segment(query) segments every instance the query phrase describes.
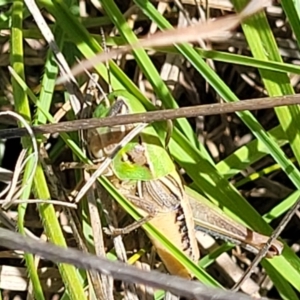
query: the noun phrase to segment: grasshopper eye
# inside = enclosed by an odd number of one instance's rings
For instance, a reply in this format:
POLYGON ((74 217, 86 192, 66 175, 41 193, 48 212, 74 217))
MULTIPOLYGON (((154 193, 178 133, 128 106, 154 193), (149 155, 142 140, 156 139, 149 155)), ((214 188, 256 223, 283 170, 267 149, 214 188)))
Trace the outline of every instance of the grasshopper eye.
POLYGON ((145 154, 145 149, 142 145, 138 144, 131 150, 126 153, 127 158, 131 163, 141 165, 139 166, 144 166, 149 167, 147 158, 145 154))

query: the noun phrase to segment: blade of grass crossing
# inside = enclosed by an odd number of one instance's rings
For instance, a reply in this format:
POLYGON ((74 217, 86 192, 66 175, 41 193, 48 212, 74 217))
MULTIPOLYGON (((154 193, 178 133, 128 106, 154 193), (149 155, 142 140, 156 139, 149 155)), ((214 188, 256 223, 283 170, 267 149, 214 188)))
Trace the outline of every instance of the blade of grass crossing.
POLYGON ((300 34, 299 30, 300 26, 300 5, 299 1, 293 1, 285 0, 281 0, 281 5, 288 19, 290 25, 296 38, 298 45, 299 49, 300 47, 300 34))
MULTIPOLYGON (((260 59, 282 62, 281 56, 265 14, 262 12, 245 21, 242 25, 248 43, 254 57, 260 59)), ((300 151, 299 147, 300 141, 300 134, 299 130, 300 126, 300 110, 298 105, 283 107, 274 108, 283 130, 286 134, 298 163, 300 162, 300 151)), ((269 96, 277 96, 294 94, 294 90, 290 83, 289 77, 283 73, 259 69, 264 85, 268 92, 269 96)), ((232 2, 239 10, 247 1, 235 1, 232 2)))
MULTIPOLYGON (((43 300, 45 299, 41 284, 41 283, 38 276, 37 269, 34 258, 34 256, 26 253, 24 255, 26 263, 28 273, 29 273, 30 280, 32 281, 32 285, 35 298, 35 299, 39 300, 43 300)), ((27 207, 27 203, 22 204, 18 205, 18 221, 17 223, 19 232, 25 235, 24 221, 27 207)), ((31 163, 33 162, 32 158, 28 164, 29 167, 26 167, 23 179, 25 183, 28 178, 29 178, 32 171, 33 164, 31 163)), ((21 198, 24 199, 29 199, 31 192, 31 184, 22 194, 21 198)))
MULTIPOLYGON (((269 270, 268 271, 268 275, 276 287, 280 294, 280 298, 282 299, 291 300, 299 300, 299 298, 295 292, 287 281, 283 280, 281 274, 271 265, 269 260, 263 260, 261 263, 264 268, 269 270)), ((285 268, 284 264, 283 263, 280 267, 285 268)), ((279 268, 281 263, 279 260, 278 262, 279 268)))
MULTIPOLYGON (((261 141, 256 139, 243 146, 235 151, 224 159, 215 165, 218 171, 218 172, 228 179, 234 176, 252 164, 256 162, 260 159, 270 154, 265 146, 261 141)), ((280 125, 267 132, 276 142, 280 147, 288 143, 285 135, 280 125)))
MULTIPOLYGON (((67 245, 62 231, 56 216, 55 210, 53 204, 39 204, 38 207, 41 218, 47 235, 54 244, 66 247, 67 245)), ((86 298, 78 272, 75 267, 67 264, 58 264, 58 266, 62 279, 69 294, 71 299, 86 299, 86 298)), ((36 172, 35 183, 35 189, 37 198, 46 200, 51 198, 42 166, 39 164, 36 172)))
MULTIPOLYGON (((58 66, 54 60, 54 56, 50 48, 47 53, 46 62, 45 64, 44 73, 41 85, 41 89, 39 99, 40 103, 43 107, 44 110, 49 111, 52 101, 55 84, 56 77, 58 73, 58 66)), ((56 41, 61 50, 63 44, 64 38, 64 32, 60 30, 59 26, 54 26, 54 36, 56 37, 56 41)), ((46 124, 46 117, 42 114, 40 110, 37 110, 35 118, 37 124, 46 124)))
MULTIPOLYGON (((75 17, 69 13, 69 8, 65 5, 64 1, 58 1, 40 0, 39 3, 43 5, 56 19, 56 23, 60 26, 60 28, 66 32, 68 36, 86 58, 94 56, 97 53, 103 51, 100 45, 75 17)), ((120 69, 112 60, 109 64, 109 67, 111 71, 112 77, 111 85, 114 90, 121 89, 125 89, 129 91, 144 103, 150 102, 139 90, 125 74, 120 69)), ((107 70, 104 64, 96 65, 95 68, 105 81, 108 82, 107 70)))
POLYGON ((268 213, 264 214, 263 218, 268 222, 270 222, 274 219, 278 217, 287 212, 290 208, 297 200, 300 196, 300 191, 298 190, 296 190, 285 199, 284 199, 276 206, 271 209, 268 213))
MULTIPOLYGON (((12 67, 21 78, 25 79, 24 64, 23 41, 22 27, 23 17, 23 7, 24 9, 23 1, 13 1, 12 10, 11 46, 10 61, 12 67)), ((15 102, 15 110, 20 114, 28 121, 31 119, 31 115, 27 95, 14 79, 12 77, 13 94, 15 102)), ((35 298, 39 300, 44 300, 44 297, 42 288, 34 261, 33 255, 29 254, 24 254, 28 274, 31 281, 35 298)), ((28 199, 29 197, 32 184, 28 179, 33 170, 32 158, 26 165, 23 180, 23 184, 28 185, 20 197, 23 199, 28 199)), ((20 233, 24 234, 24 217, 26 209, 26 204, 20 204, 18 207, 18 229, 20 233)), ((33 152, 28 138, 24 138, 21 140, 24 149, 28 149, 27 155, 33 152)))
MULTIPOLYGON (((62 29, 65 30, 68 35, 81 51, 85 57, 90 57, 97 53, 102 51, 102 49, 96 41, 86 30, 78 20, 69 14, 69 10, 62 1, 55 0, 51 2, 48 0, 40 0, 39 2, 43 4, 57 19, 57 23, 59 23, 62 29)), ((145 96, 114 62, 111 61, 109 64, 112 76, 112 87, 114 90, 121 89, 125 89, 131 93, 143 103, 148 110, 156 109, 154 107, 145 96)), ((95 66, 95 68, 103 78, 107 81, 107 72, 106 67, 102 64, 95 66)), ((187 132, 192 132, 187 127, 186 121, 183 121, 184 127, 187 132)), ((171 105, 168 103, 163 103, 167 108, 171 105)), ((204 150, 204 148, 200 144, 200 148, 204 150)), ((164 101, 164 97, 160 100, 164 101)), ((195 142, 194 138, 191 139, 195 142)))

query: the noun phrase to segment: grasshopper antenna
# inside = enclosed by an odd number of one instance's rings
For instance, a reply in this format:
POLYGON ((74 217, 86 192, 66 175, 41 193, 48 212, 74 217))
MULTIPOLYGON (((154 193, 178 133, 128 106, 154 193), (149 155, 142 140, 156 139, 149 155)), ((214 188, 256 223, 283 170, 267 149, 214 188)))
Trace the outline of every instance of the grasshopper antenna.
MULTIPOLYGON (((101 41, 102 47, 105 53, 108 53, 108 49, 106 41, 105 33, 103 28, 102 26, 100 27, 101 41)), ((107 61, 105 62, 107 71, 108 79, 108 93, 111 93, 112 91, 112 85, 111 74, 109 66, 109 62, 107 61)))

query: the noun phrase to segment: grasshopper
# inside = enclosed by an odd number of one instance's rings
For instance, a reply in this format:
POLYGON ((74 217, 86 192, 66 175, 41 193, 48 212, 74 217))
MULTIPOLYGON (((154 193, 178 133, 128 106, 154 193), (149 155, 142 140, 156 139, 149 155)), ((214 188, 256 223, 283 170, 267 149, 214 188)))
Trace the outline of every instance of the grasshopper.
MULTIPOLYGON (((196 228, 226 240, 241 244, 253 252, 257 252, 269 238, 254 232, 240 224, 233 221, 207 204, 202 203, 187 195, 180 177, 173 162, 164 146, 163 132, 157 132, 152 125, 148 125, 136 138, 131 141, 116 154, 105 174, 122 194, 137 207, 140 214, 154 226, 160 230, 164 235, 186 255, 194 261, 198 260, 200 256, 194 229, 196 223, 196 228)), ((119 142, 135 125, 128 125, 124 126, 117 126, 110 129, 102 128, 88 131, 88 143, 91 156, 101 161, 112 152, 117 142, 119 142)), ((111 107, 107 107, 103 104, 98 105, 94 113, 94 117, 117 116, 121 114, 146 112, 144 106, 134 97, 126 91, 116 91, 108 96, 111 107)), ((149 237, 170 274, 191 278, 189 271, 182 265, 155 239, 150 236, 149 237)), ((276 240, 268 254, 270 257, 281 253, 283 246, 281 242, 276 240)))
MULTIPOLYGON (((172 161, 155 130, 152 126, 147 126, 138 136, 131 141, 114 157, 110 167, 106 174, 122 194, 138 208, 139 213, 153 225, 166 235, 173 244, 177 245, 179 249, 194 261, 199 260, 199 252, 195 235, 191 211, 184 190, 181 179, 172 161), (157 159, 161 160, 163 164, 157 164, 157 159)), ((104 159, 114 149, 115 145, 133 126, 119 126, 110 130, 103 128, 93 130, 88 132, 89 149, 93 158, 104 159)), ((94 112, 94 117, 100 117, 107 115, 116 116, 120 114, 146 111, 140 102, 125 91, 118 91, 109 95, 109 100, 113 104, 109 109, 100 104, 94 112)), ((169 272, 187 278, 191 277, 190 273, 156 240, 149 236, 152 242, 169 272)))

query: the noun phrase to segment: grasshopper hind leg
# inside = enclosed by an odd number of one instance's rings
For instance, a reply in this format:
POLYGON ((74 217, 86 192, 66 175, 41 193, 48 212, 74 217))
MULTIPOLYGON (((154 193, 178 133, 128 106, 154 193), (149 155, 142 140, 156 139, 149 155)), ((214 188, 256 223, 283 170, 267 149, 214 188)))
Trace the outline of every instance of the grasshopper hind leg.
POLYGON ((113 236, 123 235, 128 234, 133 231, 137 229, 149 221, 154 217, 150 215, 149 215, 145 217, 144 217, 139 220, 134 222, 134 223, 127 226, 123 228, 116 228, 112 229, 104 228, 104 230, 105 234, 113 236))
POLYGON ((105 233, 109 235, 115 236, 128 234, 134 230, 138 229, 140 227, 149 221, 151 221, 157 214, 158 213, 153 207, 149 206, 149 203, 136 196, 128 195, 127 196, 127 197, 130 201, 132 203, 136 206, 144 211, 147 211, 147 215, 145 215, 139 220, 123 228, 114 228, 113 230, 109 229, 104 229, 105 233))

